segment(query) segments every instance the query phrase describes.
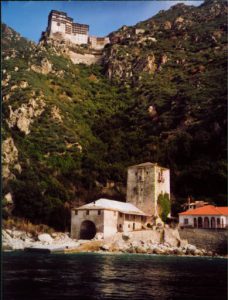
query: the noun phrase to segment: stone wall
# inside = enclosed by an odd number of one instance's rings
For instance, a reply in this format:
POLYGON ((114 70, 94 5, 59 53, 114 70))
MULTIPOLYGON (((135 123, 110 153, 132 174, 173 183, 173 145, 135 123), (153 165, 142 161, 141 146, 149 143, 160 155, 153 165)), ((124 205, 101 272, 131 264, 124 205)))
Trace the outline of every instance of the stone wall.
POLYGON ((208 251, 212 251, 216 252, 220 254, 227 254, 227 246, 228 234, 228 230, 222 229, 199 229, 183 228, 185 229, 180 229, 179 232, 181 239, 187 239, 189 243, 194 245, 198 248, 203 248, 207 250, 208 251))
POLYGON ((78 64, 82 63, 88 65, 94 64, 98 63, 98 65, 101 61, 102 55, 87 54, 83 54, 72 52, 74 51, 69 51, 69 54, 70 58, 74 64, 78 64))
MULTIPOLYGON (((140 230, 138 231, 128 232, 130 241, 141 241, 146 242, 151 241, 154 243, 158 243, 162 242, 163 238, 163 230, 159 231, 151 230, 140 230)), ((122 238, 123 233, 119 232, 114 236, 110 238, 110 240, 115 241, 121 240, 122 238)))

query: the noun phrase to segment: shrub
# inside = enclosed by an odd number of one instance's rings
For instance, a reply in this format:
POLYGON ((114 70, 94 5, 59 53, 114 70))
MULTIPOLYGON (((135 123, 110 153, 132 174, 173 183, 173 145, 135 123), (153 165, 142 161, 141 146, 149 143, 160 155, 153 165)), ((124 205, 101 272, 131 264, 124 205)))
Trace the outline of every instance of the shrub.
POLYGON ((168 215, 169 214, 171 210, 171 206, 169 196, 166 192, 165 194, 160 194, 158 197, 159 213, 159 215, 163 222, 166 222, 168 215))

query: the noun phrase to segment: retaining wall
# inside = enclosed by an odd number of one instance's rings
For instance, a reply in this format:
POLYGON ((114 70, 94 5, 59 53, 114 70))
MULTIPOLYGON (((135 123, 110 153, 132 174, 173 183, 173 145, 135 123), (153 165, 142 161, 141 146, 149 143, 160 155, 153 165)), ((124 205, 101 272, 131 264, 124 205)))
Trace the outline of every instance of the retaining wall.
POLYGON ((189 228, 185 228, 183 229, 179 229, 180 238, 183 239, 187 239, 189 243, 194 245, 198 248, 203 248, 207 250, 208 251, 212 251, 216 252, 220 254, 227 254, 228 229, 199 229, 189 228))

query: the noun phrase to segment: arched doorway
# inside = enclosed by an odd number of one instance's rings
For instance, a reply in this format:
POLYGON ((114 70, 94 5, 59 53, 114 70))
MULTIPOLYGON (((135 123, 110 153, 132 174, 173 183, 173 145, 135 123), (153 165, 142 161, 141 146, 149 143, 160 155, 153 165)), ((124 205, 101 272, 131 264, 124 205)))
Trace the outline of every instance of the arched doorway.
POLYGON ((213 216, 211 219, 211 228, 215 228, 215 218, 213 216))
POLYGON ((203 223, 202 225, 203 221, 202 223, 202 217, 198 217, 198 228, 202 228, 203 226, 202 227, 203 223))
POLYGON ((197 218, 194 218, 194 227, 197 228, 197 218))
POLYGON ((217 218, 217 228, 220 228, 221 227, 220 222, 220 218, 217 218))
POLYGON ((96 234, 96 228, 95 224, 92 221, 86 220, 81 223, 80 232, 80 239, 90 240, 90 239, 94 238, 94 237, 96 234))
POLYGON ((210 218, 206 217, 204 219, 204 228, 209 228, 209 219, 210 218))

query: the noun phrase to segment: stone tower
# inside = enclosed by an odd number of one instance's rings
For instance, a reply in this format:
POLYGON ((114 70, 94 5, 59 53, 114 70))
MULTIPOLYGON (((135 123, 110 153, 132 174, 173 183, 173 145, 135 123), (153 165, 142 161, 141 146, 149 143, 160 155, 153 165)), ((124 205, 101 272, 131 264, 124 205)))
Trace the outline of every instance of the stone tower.
POLYGON ((163 193, 163 194, 167 193, 170 199, 170 173, 169 169, 159 166, 155 163, 146 162, 138 165, 131 166, 128 168, 127 187, 127 202, 131 203, 147 214, 157 216, 158 212, 157 202, 159 194, 163 193))

